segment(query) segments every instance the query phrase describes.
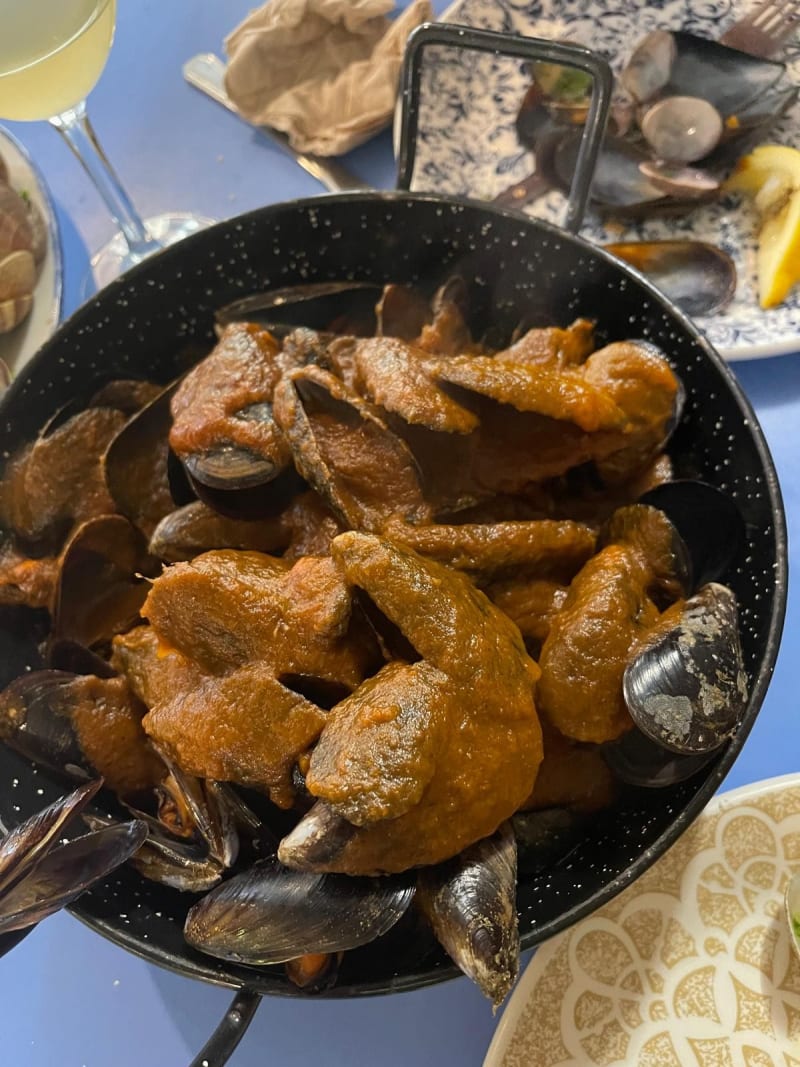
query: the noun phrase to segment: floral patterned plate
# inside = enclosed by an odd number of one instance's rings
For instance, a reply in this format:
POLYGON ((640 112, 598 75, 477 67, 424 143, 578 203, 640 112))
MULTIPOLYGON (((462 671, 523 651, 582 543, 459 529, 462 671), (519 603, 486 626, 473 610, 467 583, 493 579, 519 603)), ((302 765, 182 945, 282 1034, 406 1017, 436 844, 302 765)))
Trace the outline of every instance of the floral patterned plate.
POLYGON ((792 950, 783 912, 783 894, 790 875, 800 868, 800 776, 789 775, 750 785, 716 797, 694 824, 653 867, 606 906, 538 949, 505 1010, 483 1067, 723 1067, 798 1067, 800 1063, 800 963, 792 950))
MULTIPOLYGON (((413 189, 490 199, 528 176, 534 168, 532 155, 519 145, 513 123, 528 82, 519 60, 431 47, 426 51, 413 189)), ((683 28, 702 36, 719 37, 755 0, 708 0, 694 5, 685 0, 579 0, 458 0, 442 15, 442 20, 503 32, 573 40, 605 54, 618 72, 635 44, 648 32, 657 28, 683 28)), ((594 242, 690 237, 718 244, 733 256, 740 277, 734 300, 723 313, 697 322, 717 349, 728 360, 785 354, 800 351, 800 288, 779 308, 763 311, 758 306, 755 281, 756 217, 751 209, 729 198, 678 219, 644 221, 625 228, 606 228, 597 216, 588 215, 582 233, 594 242)), ((769 140, 800 147, 800 108, 799 104, 769 135, 769 140)), ((529 214, 558 223, 563 217, 564 197, 555 191, 525 209, 529 214)), ((787 77, 800 83, 800 38, 781 57, 788 63, 787 77)))

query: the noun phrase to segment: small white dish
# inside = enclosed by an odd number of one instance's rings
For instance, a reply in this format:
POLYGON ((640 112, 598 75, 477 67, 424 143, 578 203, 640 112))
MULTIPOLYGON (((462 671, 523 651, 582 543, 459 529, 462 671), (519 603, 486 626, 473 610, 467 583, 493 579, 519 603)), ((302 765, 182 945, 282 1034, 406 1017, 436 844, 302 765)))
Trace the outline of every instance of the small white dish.
POLYGON ((681 1067, 726 1064, 748 1067, 784 1067, 800 1063, 800 962, 792 949, 782 899, 791 874, 800 868, 800 775, 789 775, 760 782, 717 796, 684 835, 646 873, 603 908, 538 949, 508 1003, 484 1061, 484 1067, 681 1067))
POLYGON ((0 126, 0 154, 9 172, 9 182, 13 188, 28 195, 42 213, 48 232, 47 250, 36 284, 32 309, 27 318, 10 332, 0 334, 0 357, 14 377, 54 331, 60 320, 62 304, 62 255, 59 233, 53 204, 43 177, 23 146, 6 130, 0 126))
MULTIPOLYGON (((519 144, 513 124, 529 80, 518 59, 438 48, 433 63, 432 46, 425 54, 417 146, 412 189, 489 200, 530 175, 534 168, 533 155, 519 144)), ((618 72, 637 42, 654 28, 683 29, 715 39, 752 4, 752 0, 713 0, 688 7, 684 0, 617 0, 612 6, 603 0, 455 0, 441 20, 489 30, 555 39, 568 38, 606 56, 618 72)), ((781 307, 764 311, 758 306, 755 270, 757 220, 753 210, 728 198, 676 219, 652 219, 608 228, 597 215, 588 214, 581 234, 595 242, 692 238, 719 245, 735 259, 739 281, 734 299, 726 311, 696 322, 719 352, 730 361, 800 352, 800 287, 781 307)), ((527 214, 559 224, 563 218, 564 196, 553 191, 524 209, 527 214)), ((769 132, 769 141, 800 146, 800 104, 769 132)), ((800 44, 799 40, 778 57, 787 63, 787 79, 800 83, 800 44)))

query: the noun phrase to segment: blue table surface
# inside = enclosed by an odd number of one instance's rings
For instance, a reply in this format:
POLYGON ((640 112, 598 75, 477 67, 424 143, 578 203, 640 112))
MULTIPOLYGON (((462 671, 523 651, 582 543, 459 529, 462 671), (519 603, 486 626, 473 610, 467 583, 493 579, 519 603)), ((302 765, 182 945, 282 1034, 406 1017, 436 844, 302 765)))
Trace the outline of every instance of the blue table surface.
MULTIPOLYGON (((320 186, 283 153, 243 123, 183 84, 181 63, 196 52, 221 51, 223 38, 249 11, 248 0, 119 0, 116 38, 107 67, 90 98, 90 114, 108 153, 143 216, 171 210, 188 211, 221 219, 272 202, 320 193, 320 186)), ((156 1067, 189 1063, 227 1008, 230 992, 177 976, 121 951, 64 913, 45 922, 0 963, 0 1062, 11 1067, 156 1067)), ((231 1062, 238 1067, 323 1063, 329 1067, 481 1064, 497 1023, 486 1001, 465 978, 419 992, 350 1002, 265 1000, 231 1062)), ((78 306, 89 255, 110 237, 114 228, 93 187, 58 136, 45 123, 9 124, 44 172, 56 204, 65 255, 65 313, 78 306)), ((771 687, 747 744, 724 784, 725 789, 800 770, 799 701, 800 595, 795 584, 790 595, 782 646, 771 687)), ((789 522, 791 571, 800 561, 800 355, 734 364, 733 369, 754 406, 777 465, 789 522)), ((345 164, 374 187, 393 187, 395 170, 389 133, 385 132, 346 157, 345 164)))

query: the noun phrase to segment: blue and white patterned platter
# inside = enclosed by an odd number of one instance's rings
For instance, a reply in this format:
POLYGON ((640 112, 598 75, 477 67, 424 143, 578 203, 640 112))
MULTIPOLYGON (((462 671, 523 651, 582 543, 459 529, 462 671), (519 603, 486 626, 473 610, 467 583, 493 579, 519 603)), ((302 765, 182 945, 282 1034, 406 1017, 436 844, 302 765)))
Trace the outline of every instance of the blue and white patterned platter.
MULTIPOLYGON (((532 173, 534 158, 517 140, 513 123, 529 81, 519 60, 432 46, 425 54, 417 152, 411 188, 489 200, 532 173)), ((444 21, 502 32, 573 40, 606 55, 617 73, 637 42, 653 28, 682 29, 716 39, 753 4, 753 0, 586 0, 457 0, 442 17, 444 21)), ((723 313, 697 321, 715 347, 728 361, 800 352, 800 289, 796 288, 784 306, 766 311, 758 307, 755 269, 757 218, 751 208, 730 197, 679 218, 608 225, 590 211, 581 233, 596 242, 685 237, 708 241, 724 248, 736 262, 739 284, 733 301, 723 313)), ((796 106, 768 135, 770 141, 800 147, 800 104, 796 106)), ((553 191, 524 209, 528 214, 559 224, 563 218, 564 196, 553 191)), ((787 62, 787 77, 800 83, 800 40, 796 40, 779 58, 787 62)))

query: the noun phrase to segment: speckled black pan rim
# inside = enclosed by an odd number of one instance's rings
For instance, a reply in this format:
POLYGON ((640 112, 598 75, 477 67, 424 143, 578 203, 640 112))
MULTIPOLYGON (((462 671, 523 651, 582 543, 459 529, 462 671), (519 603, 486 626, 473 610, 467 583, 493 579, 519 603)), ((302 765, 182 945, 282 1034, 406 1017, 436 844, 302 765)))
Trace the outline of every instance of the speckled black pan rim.
MULTIPOLYGON (((787 553, 785 520, 777 477, 769 451, 753 410, 727 366, 684 314, 668 302, 646 279, 596 246, 545 223, 490 205, 429 194, 358 192, 317 197, 269 206, 217 224, 158 254, 158 261, 181 263, 186 258, 203 253, 203 249, 237 224, 265 225, 285 212, 311 209, 323 213, 327 204, 409 203, 435 203, 452 209, 477 208, 489 218, 497 216, 511 219, 523 230, 545 232, 562 243, 577 245, 584 255, 605 261, 634 282, 638 289, 675 322, 676 326, 698 346, 721 374, 740 412, 761 463, 772 514, 775 551, 774 592, 768 638, 753 687, 745 720, 716 763, 704 772, 704 783, 667 828, 624 872, 577 905, 523 935, 523 947, 528 948, 556 934, 605 903, 642 874, 693 821, 713 796, 741 749, 763 701, 777 656, 786 604, 787 578, 787 553)), ((269 994, 298 995, 275 976, 254 971, 250 982, 241 968, 230 969, 197 955, 191 963, 102 919, 86 914, 79 904, 70 909, 79 919, 118 945, 147 960, 181 974, 232 988, 248 987, 269 994)), ((140 264, 83 308, 78 309, 31 362, 30 371, 12 386, 0 407, 0 415, 24 395, 25 378, 46 365, 52 347, 63 333, 76 327, 89 315, 96 301, 112 302, 120 287, 147 276, 154 259, 140 264)), ((345 997, 380 994, 420 988, 461 974, 455 967, 439 966, 414 973, 405 973, 386 980, 345 984, 330 991, 329 997, 345 997)))

